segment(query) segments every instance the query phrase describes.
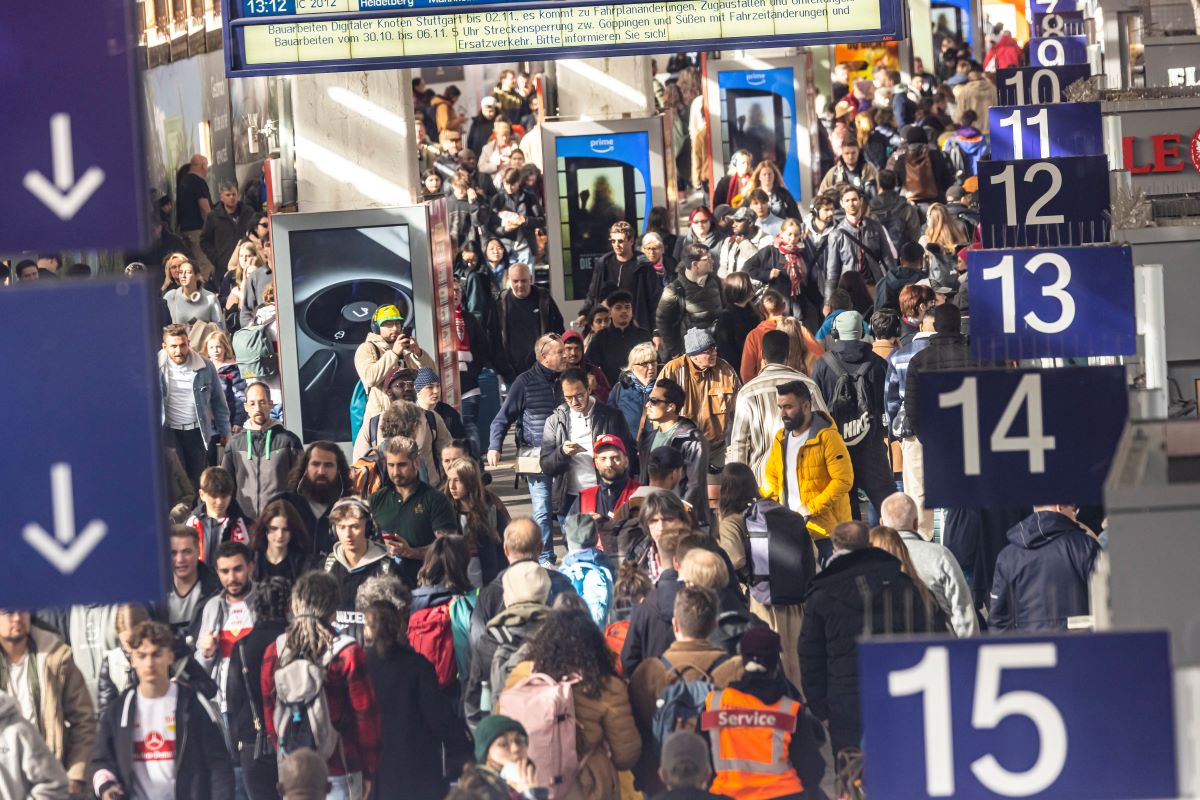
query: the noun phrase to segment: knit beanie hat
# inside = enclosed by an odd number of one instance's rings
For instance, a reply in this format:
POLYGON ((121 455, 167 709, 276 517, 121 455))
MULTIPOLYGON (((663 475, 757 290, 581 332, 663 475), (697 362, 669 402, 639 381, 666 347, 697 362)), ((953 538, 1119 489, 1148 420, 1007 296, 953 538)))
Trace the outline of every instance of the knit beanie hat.
POLYGON ((702 328, 691 328, 686 332, 684 343, 687 356, 694 356, 705 352, 716 346, 715 340, 711 333, 707 330, 702 328))
POLYGON ((564 536, 569 550, 574 551, 582 549, 595 547, 598 541, 598 530, 596 520, 589 514, 575 514, 567 517, 564 522, 563 529, 564 536))
POLYGON ((515 731, 527 737, 527 733, 521 723, 509 717, 502 715, 494 714, 485 717, 479 722, 474 732, 475 746, 474 754, 476 762, 481 765, 486 764, 488 752, 492 743, 498 738, 509 732, 515 731))
POLYGON ((506 569, 502 578, 503 598, 506 606, 527 602, 545 604, 549 595, 551 584, 548 572, 533 560, 515 564, 506 569))
POLYGON ((852 310, 845 310, 835 317, 832 327, 837 332, 839 340, 843 341, 860 340, 863 335, 863 319, 859 312, 852 310))

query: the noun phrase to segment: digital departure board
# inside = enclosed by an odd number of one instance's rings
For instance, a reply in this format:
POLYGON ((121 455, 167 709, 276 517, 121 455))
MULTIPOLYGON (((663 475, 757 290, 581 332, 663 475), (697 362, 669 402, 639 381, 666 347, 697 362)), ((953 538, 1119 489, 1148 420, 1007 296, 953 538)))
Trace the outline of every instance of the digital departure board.
POLYGON ((226 69, 230 76, 241 76, 440 65, 449 63, 527 60, 536 58, 579 57, 734 48, 739 46, 774 47, 895 39, 902 35, 903 19, 899 0, 668 0, 664 2, 527 2, 505 3, 444 0, 225 0, 226 69))

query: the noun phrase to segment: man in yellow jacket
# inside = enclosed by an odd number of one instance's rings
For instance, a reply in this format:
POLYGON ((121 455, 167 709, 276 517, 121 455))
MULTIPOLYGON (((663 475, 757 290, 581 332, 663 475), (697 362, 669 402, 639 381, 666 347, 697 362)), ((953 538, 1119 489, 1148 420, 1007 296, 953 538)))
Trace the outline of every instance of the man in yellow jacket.
POLYGON ((803 381, 791 381, 777 387, 778 401, 783 427, 776 434, 765 466, 763 495, 806 517, 822 564, 831 556, 832 550, 829 533, 838 522, 851 520, 850 493, 853 483, 853 470, 847 448, 832 419, 827 413, 813 410, 810 390, 803 381))

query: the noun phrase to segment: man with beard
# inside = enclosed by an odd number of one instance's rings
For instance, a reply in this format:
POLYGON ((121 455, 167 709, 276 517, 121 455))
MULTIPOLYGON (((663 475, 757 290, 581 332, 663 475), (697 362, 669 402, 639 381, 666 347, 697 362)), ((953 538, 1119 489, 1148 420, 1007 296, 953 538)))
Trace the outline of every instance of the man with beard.
POLYGON ((833 550, 829 535, 837 524, 851 519, 849 495, 854 479, 849 452, 830 415, 822 411, 814 411, 810 389, 805 382, 797 380, 779 385, 777 391, 782 427, 776 434, 765 466, 763 495, 804 516, 811 535, 816 544, 822 565, 828 560, 833 550))
POLYGON ((352 487, 347 460, 342 450, 334 442, 321 440, 309 444, 302 457, 289 474, 287 483, 292 489, 274 498, 285 500, 295 508, 312 536, 314 553, 323 556, 332 551, 335 538, 328 516, 330 510, 337 500, 348 495, 352 487))
POLYGON ((702 525, 708 526, 707 502, 708 442, 695 422, 680 415, 688 397, 682 387, 673 380, 667 378, 658 380, 649 397, 646 406, 646 422, 639 437, 638 446, 640 470, 639 479, 648 483, 652 452, 661 447, 669 447, 679 452, 685 465, 683 478, 678 485, 676 493, 691 506, 702 525))
POLYGON ((225 451, 222 465, 234 477, 237 503, 248 518, 256 518, 271 498, 287 488, 287 477, 300 459, 302 447, 300 438, 269 416, 272 406, 271 393, 266 383, 257 380, 247 385, 244 404, 248 416, 242 430, 233 435, 225 451))
POLYGON ((419 478, 419 452, 416 442, 406 436, 394 436, 386 440, 383 449, 387 472, 392 485, 383 487, 371 495, 369 502, 371 514, 376 522, 389 554, 399 563, 401 576, 411 588, 418 587, 417 578, 427 550, 438 534, 458 532, 458 522, 449 499, 419 478))
POLYGON ((641 485, 629 475, 629 461, 625 442, 618 436, 603 434, 595 438, 593 449, 593 459, 598 480, 597 485, 581 491, 569 511, 569 515, 590 514, 602 528, 611 520, 615 512, 623 506, 641 485))
POLYGON ((209 599, 202 612, 196 636, 195 660, 212 676, 217 685, 217 699, 222 714, 227 714, 227 685, 229 680, 239 680, 242 676, 229 674, 229 658, 236 643, 253 629, 255 618, 251 601, 254 595, 253 570, 254 559, 252 551, 244 544, 236 542, 224 542, 218 547, 215 560, 217 575, 223 589, 221 593, 209 599))
POLYGON ((878 189, 878 173, 876 167, 863 157, 861 149, 856 139, 850 137, 842 143, 840 157, 833 167, 825 174, 818 191, 823 193, 843 184, 848 184, 855 187, 869 199, 874 197, 878 189))

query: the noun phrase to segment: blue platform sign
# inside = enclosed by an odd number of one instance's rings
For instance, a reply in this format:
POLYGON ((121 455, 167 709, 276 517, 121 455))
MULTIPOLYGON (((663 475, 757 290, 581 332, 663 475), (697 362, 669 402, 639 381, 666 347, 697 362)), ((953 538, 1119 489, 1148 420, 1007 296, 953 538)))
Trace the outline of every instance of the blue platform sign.
POLYGON ((1028 10, 1030 14, 1040 14, 1070 11, 1074 11, 1078 9, 1078 0, 1027 0, 1028 10))
POLYGON ((985 248, 1038 246, 1049 247, 1108 242, 1110 237, 1107 213, 1110 203, 1110 189, 1107 157, 1102 155, 1008 161, 988 160, 979 162, 979 192, 982 221, 982 242, 985 248))
POLYGON ((1178 797, 1172 681, 1168 635, 1162 631, 933 640, 867 640, 859 644, 859 679, 864 728, 865 782, 872 800, 1012 800, 1152 800, 1178 797))
POLYGON ((0 13, 0 104, 17 123, 6 126, 0 169, 0 251, 139 248, 145 245, 149 208, 145 187, 138 87, 134 59, 136 41, 131 34, 132 5, 126 0, 63 0, 54 4, 52 12, 43 4, 7 3, 0 13))
POLYGON ((1087 64, 1073 64, 1054 67, 1031 67, 1002 69, 997 71, 998 106, 1018 106, 1065 102, 1065 89, 1080 79, 1088 79, 1092 72, 1087 64))
POLYGON ((970 342, 972 357, 986 361, 1048 357, 1060 358, 1131 355, 1136 353, 1136 323, 1134 309, 1134 268, 1130 246, 1095 246, 1070 248, 978 250, 968 252, 968 282, 970 289, 970 342))
POLYGON ((145 280, 98 280, 22 286, 0 292, 0 361, 13 379, 0 383, 0 403, 7 413, 0 481, 5 490, 0 515, 0 608, 27 609, 75 604, 160 600, 165 590, 164 537, 167 519, 164 509, 160 442, 161 408, 155 344, 162 336, 155 329, 157 295, 145 280))
POLYGON ((1045 105, 995 106, 988 110, 992 157, 996 161, 1096 155, 1105 154, 1100 102, 1089 103, 1062 103, 1045 105))
POLYGON ((1030 61, 1033 66, 1054 66, 1080 64, 1088 64, 1087 50, 1088 42, 1086 36, 1078 35, 1077 36, 1035 37, 1030 39, 1029 44, 1030 61))
POLYGON ((1128 399, 1124 367, 1072 367, 1053 369, 999 369, 923 371, 919 374, 919 437, 924 449, 926 507, 994 506, 1022 506, 1052 503, 1102 504, 1102 486, 1128 415, 1128 399))

